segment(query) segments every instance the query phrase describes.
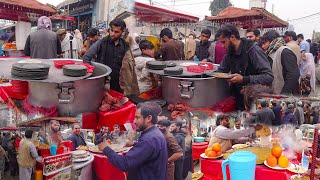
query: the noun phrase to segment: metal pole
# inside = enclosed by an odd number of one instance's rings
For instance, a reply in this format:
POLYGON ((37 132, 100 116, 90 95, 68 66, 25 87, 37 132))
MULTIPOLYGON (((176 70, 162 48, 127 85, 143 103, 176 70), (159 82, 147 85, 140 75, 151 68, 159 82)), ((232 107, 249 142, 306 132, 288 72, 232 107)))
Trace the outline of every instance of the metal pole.
MULTIPOLYGON (((108 4, 107 13, 107 25, 106 25, 107 27, 110 21, 110 1, 112 0, 108 0, 108 4)), ((150 1, 151 1, 152 0, 150 0, 150 1)))

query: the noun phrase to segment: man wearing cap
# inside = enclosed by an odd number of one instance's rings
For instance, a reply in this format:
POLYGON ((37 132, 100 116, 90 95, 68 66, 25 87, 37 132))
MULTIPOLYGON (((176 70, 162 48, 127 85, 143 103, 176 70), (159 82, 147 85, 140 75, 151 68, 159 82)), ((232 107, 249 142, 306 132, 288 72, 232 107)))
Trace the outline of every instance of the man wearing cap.
POLYGON ((176 161, 182 158, 183 156, 183 151, 172 134, 169 132, 169 128, 171 123, 169 120, 165 120, 165 119, 163 120, 159 120, 157 124, 157 126, 162 133, 163 133, 166 140, 168 152, 168 180, 174 180, 175 161, 176 161))
POLYGON ((161 113, 161 107, 154 103, 147 102, 145 103, 141 103, 137 105, 137 108, 134 122, 136 126, 137 132, 141 132, 141 135, 138 140, 130 150, 124 155, 120 155, 114 151, 108 146, 108 142, 103 142, 98 145, 99 149, 107 156, 109 162, 113 165, 119 169, 124 172, 128 172, 128 180, 168 180, 167 166, 168 168, 168 159, 167 144, 164 136, 160 130, 154 125, 158 122, 157 116, 161 113))
POLYGON ((283 115, 282 121, 281 123, 285 125, 290 124, 292 124, 294 126, 298 126, 298 123, 296 118, 293 113, 295 108, 294 109, 294 105, 293 104, 289 104, 288 107, 287 112, 286 110, 284 117, 283 115))
POLYGON ((216 122, 217 127, 213 132, 210 139, 209 146, 207 147, 211 147, 214 143, 219 143, 221 146, 222 154, 232 148, 232 141, 235 140, 239 139, 239 138, 248 136, 256 131, 260 130, 262 127, 261 125, 257 125, 249 128, 250 129, 235 130, 230 128, 229 115, 225 115, 221 114, 223 115, 218 115, 216 122))

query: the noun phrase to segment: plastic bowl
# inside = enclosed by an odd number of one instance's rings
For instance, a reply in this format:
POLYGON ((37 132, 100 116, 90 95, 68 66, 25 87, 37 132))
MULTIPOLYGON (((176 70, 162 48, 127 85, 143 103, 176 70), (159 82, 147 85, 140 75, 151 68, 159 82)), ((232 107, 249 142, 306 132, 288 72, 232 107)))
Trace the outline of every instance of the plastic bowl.
POLYGON ((194 142, 204 142, 205 140, 205 138, 203 137, 194 137, 194 142))

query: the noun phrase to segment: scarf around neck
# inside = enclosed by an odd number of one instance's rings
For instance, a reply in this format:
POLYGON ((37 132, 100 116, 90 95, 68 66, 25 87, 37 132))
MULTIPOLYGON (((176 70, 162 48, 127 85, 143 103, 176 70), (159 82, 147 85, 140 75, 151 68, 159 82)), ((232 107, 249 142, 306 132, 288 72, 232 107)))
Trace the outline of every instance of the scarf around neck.
POLYGON ((281 37, 279 37, 275 39, 270 43, 268 50, 267 48, 266 53, 268 56, 272 53, 276 51, 282 46, 286 46, 286 44, 283 38, 281 37))

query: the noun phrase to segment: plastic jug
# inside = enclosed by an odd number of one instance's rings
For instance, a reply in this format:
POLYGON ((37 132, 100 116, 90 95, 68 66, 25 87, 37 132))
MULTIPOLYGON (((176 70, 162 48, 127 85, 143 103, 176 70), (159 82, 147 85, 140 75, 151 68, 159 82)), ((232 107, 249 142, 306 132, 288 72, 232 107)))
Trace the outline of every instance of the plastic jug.
POLYGON ((248 151, 238 151, 233 153, 229 156, 227 160, 224 160, 222 164, 223 180, 227 180, 226 167, 228 164, 229 166, 230 172, 230 176, 231 180, 254 180, 255 178, 255 172, 256 162, 257 156, 254 154, 248 151))

